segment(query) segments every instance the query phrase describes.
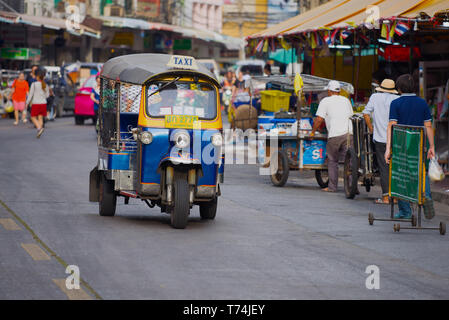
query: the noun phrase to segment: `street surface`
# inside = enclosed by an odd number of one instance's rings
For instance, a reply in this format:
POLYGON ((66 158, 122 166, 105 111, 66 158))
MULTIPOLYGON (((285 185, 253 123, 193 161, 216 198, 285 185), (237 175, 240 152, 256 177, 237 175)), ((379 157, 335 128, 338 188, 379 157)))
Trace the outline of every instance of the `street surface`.
MULTIPOLYGON (((139 200, 131 199, 129 205, 124 205, 123 198, 118 198, 116 217, 99 217, 97 204, 88 202, 89 171, 96 165, 97 155, 96 135, 93 125, 75 126, 72 118, 62 118, 48 124, 40 140, 30 124, 14 127, 11 119, 0 119, 0 299, 295 299, 449 299, 449 235, 442 236, 436 231, 403 230, 399 233, 393 232, 393 223, 376 221, 370 226, 366 217, 371 210, 378 217, 389 217, 389 206, 373 205, 373 199, 380 195, 378 187, 367 194, 362 187, 355 200, 346 200, 340 183, 338 194, 323 194, 311 174, 292 172, 286 186, 282 188, 273 187, 268 176, 260 176, 257 165, 227 165, 216 220, 201 221, 196 206, 192 211, 187 228, 182 230, 171 229, 169 216, 156 208, 151 209, 139 200), (78 266, 82 280, 81 290, 66 290, 65 285, 65 264, 78 266), (380 271, 380 290, 367 290, 365 269, 370 265, 377 265, 380 271)), ((423 224, 437 226, 440 220, 449 222, 449 207, 436 203, 437 217, 430 222, 424 220, 423 224)))

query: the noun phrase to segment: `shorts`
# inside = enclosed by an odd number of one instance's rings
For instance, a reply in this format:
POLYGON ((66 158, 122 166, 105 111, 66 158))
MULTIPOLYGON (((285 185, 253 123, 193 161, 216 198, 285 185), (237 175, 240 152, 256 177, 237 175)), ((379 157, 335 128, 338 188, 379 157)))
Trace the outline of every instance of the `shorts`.
POLYGON ((44 117, 47 116, 47 105, 45 104, 33 104, 31 107, 31 117, 35 117, 41 115, 44 117))
POLYGON ((23 111, 24 111, 25 107, 26 106, 25 101, 14 101, 13 99, 13 102, 14 110, 23 111))

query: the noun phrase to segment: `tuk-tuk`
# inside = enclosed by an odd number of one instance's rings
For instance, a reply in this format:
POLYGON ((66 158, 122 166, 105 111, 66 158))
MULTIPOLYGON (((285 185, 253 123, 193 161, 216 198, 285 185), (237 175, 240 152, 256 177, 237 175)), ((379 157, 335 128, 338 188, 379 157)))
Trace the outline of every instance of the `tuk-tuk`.
POLYGON ((101 80, 98 132, 98 164, 90 173, 90 201, 99 202, 99 215, 104 216, 114 216, 116 209, 116 201, 118 196, 124 197, 124 203, 128 204, 130 198, 139 198, 150 207, 159 206, 161 211, 171 215, 171 225, 175 228, 186 228, 190 211, 193 205, 198 205, 201 219, 214 219, 216 215, 217 199, 220 194, 220 184, 223 180, 224 160, 222 149, 222 122, 219 97, 219 84, 212 73, 192 57, 161 54, 134 54, 114 58, 105 63, 100 76, 101 80))

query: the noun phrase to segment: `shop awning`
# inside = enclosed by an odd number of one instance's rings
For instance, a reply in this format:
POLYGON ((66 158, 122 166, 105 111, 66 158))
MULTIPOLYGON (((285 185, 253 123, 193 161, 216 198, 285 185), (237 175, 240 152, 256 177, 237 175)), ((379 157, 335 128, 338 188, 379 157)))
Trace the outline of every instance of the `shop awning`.
POLYGON ((242 48, 244 45, 244 40, 239 38, 235 38, 227 36, 208 30, 201 30, 180 26, 161 23, 151 22, 139 19, 114 17, 106 17, 102 16, 101 18, 104 26, 120 28, 127 28, 143 30, 158 30, 177 33, 189 38, 193 38, 221 43, 225 45, 230 50, 242 48))
POLYGON ((0 11, 0 22, 11 23, 16 23, 17 20, 19 16, 18 14, 12 12, 0 11))
POLYGON ((335 29, 333 28, 345 27, 364 24, 365 22, 370 20, 370 13, 376 21, 383 18, 400 17, 413 19, 423 12, 431 17, 441 11, 449 9, 449 1, 445 0, 346 0, 334 0, 273 26, 263 31, 250 36, 249 38, 259 38, 270 37, 293 34, 324 28, 335 29), (371 12, 368 12, 369 8, 373 8, 371 12))
POLYGON ((52 18, 39 16, 35 16, 23 14, 19 14, 10 12, 0 11, 0 21, 8 23, 22 23, 28 25, 39 27, 44 27, 50 29, 56 30, 65 29, 70 33, 79 36, 84 34, 90 36, 98 38, 100 37, 101 31, 85 25, 84 26, 82 22, 79 26, 79 29, 72 29, 67 27, 66 19, 52 18))

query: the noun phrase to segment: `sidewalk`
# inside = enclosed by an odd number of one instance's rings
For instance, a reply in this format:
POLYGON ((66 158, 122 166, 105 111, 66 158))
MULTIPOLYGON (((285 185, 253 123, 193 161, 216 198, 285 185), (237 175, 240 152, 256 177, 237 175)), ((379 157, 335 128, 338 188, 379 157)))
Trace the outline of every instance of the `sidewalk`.
POLYGON ((443 203, 447 205, 449 205, 449 177, 447 174, 445 178, 443 181, 437 182, 431 182, 432 199, 435 201, 443 203))

